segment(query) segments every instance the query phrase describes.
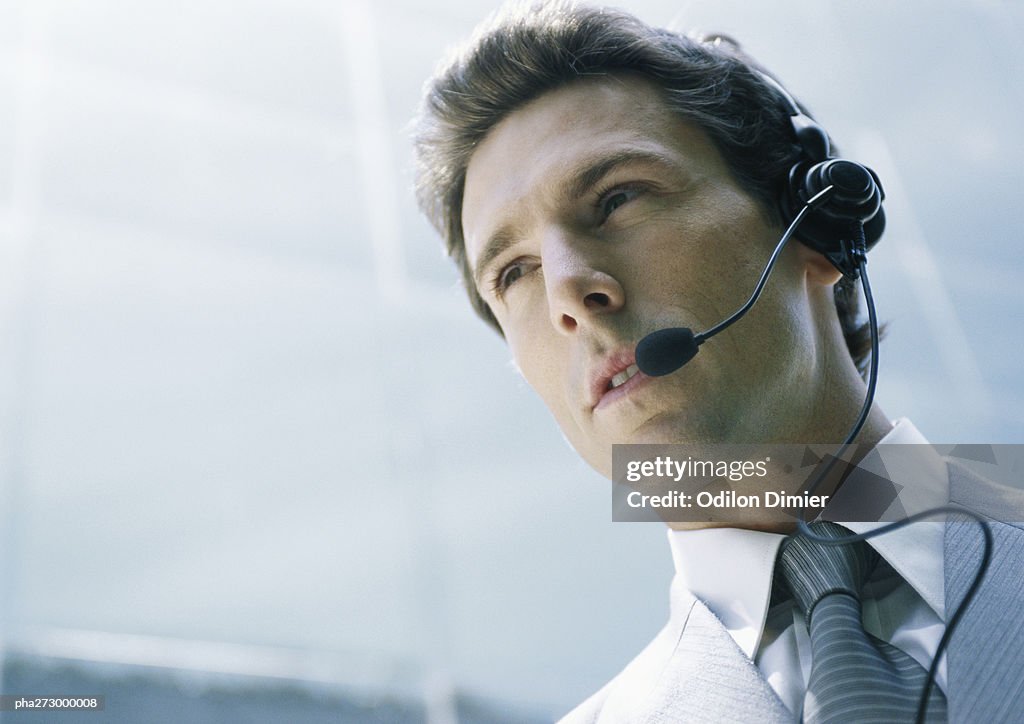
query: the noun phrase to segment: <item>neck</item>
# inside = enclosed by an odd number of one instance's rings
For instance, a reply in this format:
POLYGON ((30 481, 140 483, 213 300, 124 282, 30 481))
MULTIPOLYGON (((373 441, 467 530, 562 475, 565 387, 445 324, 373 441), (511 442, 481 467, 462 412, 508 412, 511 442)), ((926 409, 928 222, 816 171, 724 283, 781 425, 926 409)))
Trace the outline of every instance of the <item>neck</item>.
MULTIPOLYGON (((824 395, 818 408, 828 415, 810 416, 805 424, 797 426, 798 432, 786 441, 791 444, 802 445, 812 445, 818 448, 834 445, 838 454, 840 445, 847 437, 861 410, 866 392, 864 384, 854 370, 855 380, 848 380, 848 384, 834 386, 832 395, 824 395), (843 410, 843 415, 835 414, 835 410, 843 410)), ((876 404, 872 404, 864 424, 854 440, 852 449, 841 456, 855 465, 894 428, 884 413, 876 404)), ((795 522, 766 520, 763 515, 751 515, 749 519, 741 521, 731 519, 724 521, 668 522, 668 526, 675 530, 690 530, 727 527, 789 534, 795 530, 795 522)), ((799 476, 776 469, 758 482, 758 489, 763 490, 782 490, 794 492, 799 488, 799 476)))

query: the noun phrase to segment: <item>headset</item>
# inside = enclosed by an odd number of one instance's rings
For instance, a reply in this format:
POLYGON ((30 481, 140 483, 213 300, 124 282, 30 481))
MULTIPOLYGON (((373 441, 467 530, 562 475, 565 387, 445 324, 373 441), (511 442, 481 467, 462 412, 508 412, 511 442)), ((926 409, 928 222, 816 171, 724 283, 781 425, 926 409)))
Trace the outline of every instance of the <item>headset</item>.
MULTIPOLYGON (((872 407, 877 380, 879 341, 877 316, 866 267, 868 251, 878 242, 885 227, 884 192, 877 174, 867 166, 831 156, 829 137, 823 127, 803 112, 792 96, 776 80, 756 68, 750 69, 776 93, 787 109, 795 141, 801 148, 799 160, 791 167, 779 199, 779 209, 786 227, 748 301, 725 320, 698 335, 688 328, 661 329, 642 338, 635 349, 638 369, 649 376, 662 376, 678 370, 697 354, 700 345, 744 316, 757 301, 781 253, 793 236, 826 257, 846 278, 862 283, 871 335, 871 351, 865 398, 858 417, 835 455, 829 457, 805 492, 812 495, 860 432, 872 407)), ((954 631, 979 587, 991 561, 993 541, 989 523, 976 512, 950 505, 927 510, 866 533, 836 538, 817 536, 808 526, 803 508, 797 517, 798 534, 825 545, 846 545, 888 533, 917 521, 951 513, 966 515, 980 524, 984 537, 984 548, 978 571, 962 602, 951 615, 936 650, 918 704, 916 722, 923 724, 939 664, 954 631)))

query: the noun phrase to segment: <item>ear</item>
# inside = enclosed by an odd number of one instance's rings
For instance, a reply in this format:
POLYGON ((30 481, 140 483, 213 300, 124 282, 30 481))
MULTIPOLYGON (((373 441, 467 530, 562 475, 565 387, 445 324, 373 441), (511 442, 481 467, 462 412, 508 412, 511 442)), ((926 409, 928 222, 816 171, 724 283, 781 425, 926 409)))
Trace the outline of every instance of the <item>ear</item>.
POLYGON ((834 286, 842 277, 842 273, 822 254, 801 243, 796 243, 798 258, 810 281, 819 284, 830 287, 834 286))

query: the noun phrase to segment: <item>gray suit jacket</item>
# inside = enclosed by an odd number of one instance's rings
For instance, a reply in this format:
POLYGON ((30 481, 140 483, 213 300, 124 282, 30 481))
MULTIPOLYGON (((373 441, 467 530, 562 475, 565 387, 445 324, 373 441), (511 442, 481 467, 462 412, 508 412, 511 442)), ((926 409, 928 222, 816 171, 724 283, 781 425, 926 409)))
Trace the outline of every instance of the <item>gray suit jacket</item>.
MULTIPOLYGON (((565 724, 633 722, 654 723, 687 722, 794 722, 794 718, 750 659, 742 652, 714 614, 688 591, 673 587, 670 620, 660 633, 620 674, 562 719, 565 724)), ((1024 722, 1024 524, 994 522, 1009 510, 1020 511, 1021 491, 1010 491, 981 478, 955 463, 949 463, 950 500, 990 517, 995 545, 989 572, 974 602, 958 625, 949 644, 947 697, 951 722, 1024 722)), ((946 526, 944 551, 947 613, 955 611, 973 579, 982 556, 983 537, 976 523, 951 521, 946 526)))

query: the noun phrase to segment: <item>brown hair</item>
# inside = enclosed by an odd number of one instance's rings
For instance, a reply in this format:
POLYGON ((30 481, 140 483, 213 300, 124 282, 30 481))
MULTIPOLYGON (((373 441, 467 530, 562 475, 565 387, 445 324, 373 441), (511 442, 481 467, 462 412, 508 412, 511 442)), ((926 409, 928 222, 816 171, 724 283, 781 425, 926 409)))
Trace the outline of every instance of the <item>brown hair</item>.
MULTIPOLYGON (((459 267, 470 300, 476 312, 501 334, 492 312, 476 290, 466 256, 461 219, 466 170, 476 145, 508 114, 546 92, 586 76, 621 73, 643 76, 661 88, 668 109, 701 128, 712 140, 738 184, 758 202, 772 221, 780 221, 778 205, 789 168, 801 158, 786 108, 776 92, 754 69, 765 72, 727 36, 696 39, 647 25, 619 10, 581 6, 559 1, 509 6, 479 28, 467 45, 453 55, 427 85, 415 138, 417 158, 417 191, 420 207, 444 239, 448 253, 459 267)), ((835 305, 850 354, 863 374, 870 347, 868 324, 858 324, 859 289, 845 277, 834 288, 835 305)))

